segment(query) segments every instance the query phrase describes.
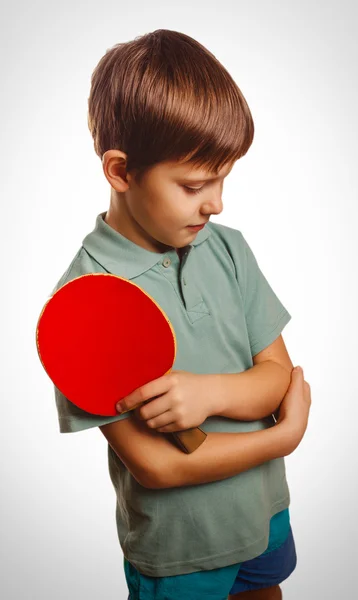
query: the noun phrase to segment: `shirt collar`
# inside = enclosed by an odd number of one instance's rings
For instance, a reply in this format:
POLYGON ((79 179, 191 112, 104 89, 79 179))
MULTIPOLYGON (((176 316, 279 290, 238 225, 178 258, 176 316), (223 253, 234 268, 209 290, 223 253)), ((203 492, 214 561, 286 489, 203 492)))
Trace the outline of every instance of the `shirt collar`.
MULTIPOLYGON (((104 220, 107 210, 97 215, 95 227, 83 240, 82 245, 91 256, 109 272, 128 279, 131 279, 140 275, 162 261, 165 255, 169 255, 176 250, 174 249, 168 252, 162 253, 153 252, 141 247, 125 237, 107 224, 104 220)), ((193 246, 197 246, 204 242, 211 234, 207 224, 203 229, 198 232, 195 238, 188 247, 191 250, 193 246)))

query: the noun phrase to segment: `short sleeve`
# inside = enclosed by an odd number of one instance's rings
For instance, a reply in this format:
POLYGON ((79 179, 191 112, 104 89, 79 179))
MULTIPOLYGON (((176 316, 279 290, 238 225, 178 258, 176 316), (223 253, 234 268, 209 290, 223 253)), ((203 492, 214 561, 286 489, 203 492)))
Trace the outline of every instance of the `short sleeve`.
POLYGON ((254 356, 273 342, 281 333, 285 326, 290 321, 291 316, 285 307, 281 302, 275 293, 262 272, 254 255, 249 245, 242 235, 245 256, 244 259, 245 266, 244 273, 244 298, 245 316, 251 351, 252 356, 254 356))
POLYGON ((97 427, 114 421, 118 421, 130 417, 131 411, 125 413, 107 417, 86 412, 67 399, 61 391, 54 385, 54 390, 58 416, 59 427, 60 433, 76 432, 94 427, 97 427))

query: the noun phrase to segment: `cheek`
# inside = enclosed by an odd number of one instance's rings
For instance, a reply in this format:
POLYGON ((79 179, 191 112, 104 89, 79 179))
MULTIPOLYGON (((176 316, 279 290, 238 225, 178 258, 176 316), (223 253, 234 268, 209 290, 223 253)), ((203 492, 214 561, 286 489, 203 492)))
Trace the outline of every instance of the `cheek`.
POLYGON ((144 219, 151 222, 154 227, 158 224, 164 223, 168 225, 178 226, 178 223, 185 226, 191 222, 196 213, 195 206, 195 198, 188 196, 179 185, 169 186, 158 186, 152 189, 147 189, 146 193, 141 200, 141 212, 144 219))
POLYGON ((156 198, 156 203, 153 209, 158 220, 162 220, 171 223, 175 226, 179 223, 177 222, 186 224, 193 212, 189 199, 178 189, 170 190, 164 195, 164 194, 156 198))
POLYGON ((170 215, 173 221, 177 224, 184 226, 190 223, 193 217, 194 212, 193 208, 188 201, 183 195, 178 194, 175 202, 171 204, 170 211, 170 215))

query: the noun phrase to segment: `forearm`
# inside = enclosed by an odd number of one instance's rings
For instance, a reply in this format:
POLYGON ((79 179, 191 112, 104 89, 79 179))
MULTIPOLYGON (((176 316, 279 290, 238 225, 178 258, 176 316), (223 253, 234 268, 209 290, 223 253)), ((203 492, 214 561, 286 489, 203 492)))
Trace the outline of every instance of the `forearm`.
POLYGON ((277 424, 266 429, 251 432, 235 433, 210 432, 204 442, 194 452, 187 454, 180 451, 171 453, 172 460, 166 462, 166 468, 162 467, 161 472, 161 477, 157 476, 154 488, 159 489, 201 484, 226 479, 270 460, 288 455, 292 450, 292 441, 286 427, 282 424, 277 424))
POLYGON ((261 419, 275 412, 279 406, 290 384, 291 374, 279 364, 273 361, 267 360, 252 367, 244 372, 236 373, 209 375, 215 378, 215 384, 212 388, 214 392, 212 404, 211 415, 218 415, 233 419, 248 421, 261 419))

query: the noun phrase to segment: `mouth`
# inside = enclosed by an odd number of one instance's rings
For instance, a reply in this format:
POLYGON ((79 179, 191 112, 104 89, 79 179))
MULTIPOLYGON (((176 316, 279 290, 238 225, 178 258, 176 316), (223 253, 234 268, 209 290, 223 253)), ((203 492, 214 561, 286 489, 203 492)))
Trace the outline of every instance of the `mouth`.
POLYGON ((196 228, 201 228, 205 226, 205 224, 209 221, 206 221, 206 222, 194 225, 188 225, 188 227, 198 229, 196 228))

